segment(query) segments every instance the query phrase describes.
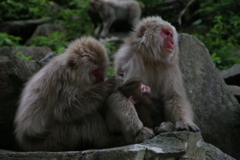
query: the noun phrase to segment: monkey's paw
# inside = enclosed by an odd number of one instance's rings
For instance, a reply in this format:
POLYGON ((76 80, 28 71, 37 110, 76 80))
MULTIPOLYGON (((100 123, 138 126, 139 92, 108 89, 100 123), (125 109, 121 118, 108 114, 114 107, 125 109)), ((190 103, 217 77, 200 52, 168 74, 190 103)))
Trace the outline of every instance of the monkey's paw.
POLYGON ((161 133, 175 131, 176 129, 174 125, 170 122, 162 122, 157 128, 156 126, 154 130, 156 134, 160 134, 161 133))
POLYGON ((182 121, 177 121, 176 124, 176 129, 179 131, 183 131, 183 130, 195 132, 199 132, 200 130, 198 126, 197 126, 193 123, 185 123, 182 121))
POLYGON ((115 77, 116 82, 116 86, 115 90, 116 90, 123 85, 124 81, 123 77, 118 75, 113 76, 115 77))
POLYGON ((139 132, 136 137, 135 139, 135 143, 139 143, 144 141, 145 140, 149 139, 155 136, 155 135, 152 129, 146 128, 148 127, 143 127, 139 132))

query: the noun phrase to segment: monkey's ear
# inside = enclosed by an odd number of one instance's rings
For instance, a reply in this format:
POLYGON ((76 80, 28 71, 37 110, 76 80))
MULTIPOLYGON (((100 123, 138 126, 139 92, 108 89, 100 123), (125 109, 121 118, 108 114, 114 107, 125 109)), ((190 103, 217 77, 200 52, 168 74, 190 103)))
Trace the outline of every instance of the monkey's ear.
POLYGON ((70 58, 72 59, 69 59, 67 63, 68 67, 72 68, 76 68, 77 67, 77 63, 75 58, 70 58))
POLYGON ((146 30, 145 26, 141 26, 138 33, 138 37, 141 37, 145 34, 144 33, 146 30))
POLYGON ((130 96, 129 99, 133 104, 137 104, 135 103, 139 102, 134 99, 134 96, 130 96))

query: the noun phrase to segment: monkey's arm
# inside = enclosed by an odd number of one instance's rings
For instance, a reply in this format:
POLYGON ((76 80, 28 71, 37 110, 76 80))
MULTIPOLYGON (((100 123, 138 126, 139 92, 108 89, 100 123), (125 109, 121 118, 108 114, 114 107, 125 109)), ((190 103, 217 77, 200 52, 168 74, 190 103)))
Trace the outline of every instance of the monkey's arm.
POLYGON ((114 21, 116 20, 115 12, 113 8, 110 7, 106 8, 105 6, 105 8, 101 15, 102 15, 103 21, 103 28, 100 34, 100 38, 105 38, 109 31, 109 29, 114 21))
POLYGON ((175 123, 177 131, 178 130, 186 130, 196 132, 200 131, 200 129, 194 124, 193 119, 193 114, 192 107, 189 101, 185 90, 181 72, 179 67, 177 65, 174 69, 173 67, 172 73, 177 73, 168 81, 172 82, 165 86, 167 86, 167 93, 165 93, 165 100, 166 98, 164 113, 165 111, 166 118, 172 122, 175 123))
POLYGON ((135 108, 132 102, 130 101, 123 95, 119 92, 115 92, 108 98, 107 103, 108 108, 113 115, 117 118, 120 123, 121 131, 124 135, 125 138, 128 143, 138 143, 150 138, 152 138, 154 135, 153 131, 146 127, 144 127, 140 119, 139 118, 135 108))
POLYGON ((68 101, 61 101, 59 102, 59 106, 54 109, 54 114, 55 118, 61 122, 69 122, 76 121, 91 115, 95 113, 100 107, 110 94, 116 90, 117 81, 115 77, 113 77, 104 82, 98 83, 97 84, 87 88, 84 90, 79 90, 78 88, 72 93, 68 95, 61 95, 64 96, 68 96, 68 101))

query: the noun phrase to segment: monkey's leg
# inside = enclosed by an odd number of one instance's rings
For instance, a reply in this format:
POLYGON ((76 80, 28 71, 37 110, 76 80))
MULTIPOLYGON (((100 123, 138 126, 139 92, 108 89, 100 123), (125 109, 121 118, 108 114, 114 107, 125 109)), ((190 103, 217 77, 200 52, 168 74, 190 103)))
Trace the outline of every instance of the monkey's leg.
POLYGON ((184 130, 196 132, 200 131, 200 129, 194 124, 193 119, 193 114, 192 107, 187 97, 182 78, 181 71, 178 65, 177 64, 169 70, 167 75, 169 83, 168 84, 164 86, 164 91, 165 89, 166 93, 164 93, 165 105, 164 109, 165 117, 166 121, 169 121, 175 124, 177 130, 184 130), (175 73, 176 74, 171 74, 171 73, 175 73))
MULTIPOLYGON (((81 122, 81 126, 77 127, 79 129, 78 130, 75 135, 74 138, 78 137, 79 139, 78 138, 79 143, 78 144, 78 148, 82 149, 97 148, 105 148, 118 146, 123 145, 127 144, 126 143, 123 136, 117 136, 110 134, 107 127, 106 122, 102 116, 101 114, 97 113, 89 117, 82 123, 81 122)), ((76 138, 75 141, 77 140, 76 138)))
POLYGON ((103 28, 100 35, 100 38, 105 38, 107 35, 109 31, 109 29, 114 21, 116 20, 115 14, 114 10, 110 15, 112 15, 108 17, 104 20, 103 21, 103 28))
POLYGON ((109 97, 107 101, 107 105, 111 111, 113 115, 117 118, 120 123, 119 126, 122 128, 120 129, 125 138, 128 143, 138 143, 150 138, 154 137, 154 132, 150 129, 148 128, 143 126, 143 124, 138 117, 137 113, 133 104, 124 96, 121 93, 117 92, 115 93, 114 93, 109 97))
POLYGON ((101 31, 103 27, 104 26, 100 25, 95 29, 94 33, 94 37, 99 38, 101 31))

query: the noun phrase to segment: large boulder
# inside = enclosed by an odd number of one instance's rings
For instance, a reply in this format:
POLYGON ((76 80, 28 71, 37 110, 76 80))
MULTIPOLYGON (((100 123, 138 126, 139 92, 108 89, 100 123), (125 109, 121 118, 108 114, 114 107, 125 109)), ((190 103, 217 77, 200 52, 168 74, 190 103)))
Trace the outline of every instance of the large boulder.
POLYGON ((30 45, 30 44, 34 43, 34 38, 39 37, 37 36, 42 36, 49 37, 53 32, 57 31, 61 33, 65 33, 66 32, 63 26, 59 24, 42 24, 41 26, 40 24, 34 32, 30 39, 27 40, 26 45, 30 45))
POLYGON ((0 143, 0 148, 3 149, 15 149, 15 138, 13 135, 13 122, 20 94, 24 84, 32 75, 40 69, 40 65, 38 63, 30 61, 18 60, 14 60, 10 61, 1 61, 0 64, 0 143))
POLYGON ((96 150, 75 151, 67 152, 17 152, 0 150, 0 159, 28 160, 29 159, 62 159, 71 160, 75 159, 82 160, 149 160, 153 159, 158 160, 176 160, 174 159, 183 160, 205 160, 203 159, 212 160, 235 160, 231 157, 210 144, 204 142, 202 138, 200 133, 182 132, 173 132, 171 133, 167 133, 161 134, 155 137, 140 144, 137 144, 120 147, 106 149, 96 150))
POLYGON ((227 86, 212 62, 209 52, 203 43, 199 41, 196 37, 185 34, 181 34, 179 38, 180 50, 180 65, 184 75, 185 85, 187 92, 189 98, 193 106, 193 109, 195 113, 195 121, 201 129, 202 135, 205 141, 214 145, 219 148, 224 152, 240 160, 240 136, 240 106, 237 101, 233 94, 229 90, 227 86))
POLYGON ((0 32, 4 32, 9 34, 12 35, 17 36, 22 38, 21 44, 22 43, 24 43, 32 34, 38 25, 42 24, 50 20, 50 18, 45 18, 47 19, 43 19, 27 20, 23 20, 9 21, 1 23, 0 24, 0 32))
POLYGON ((22 58, 30 58, 32 60, 39 61, 45 57, 48 53, 52 51, 49 47, 2 47, 4 48, 0 48, 0 61, 7 60, 22 58))

